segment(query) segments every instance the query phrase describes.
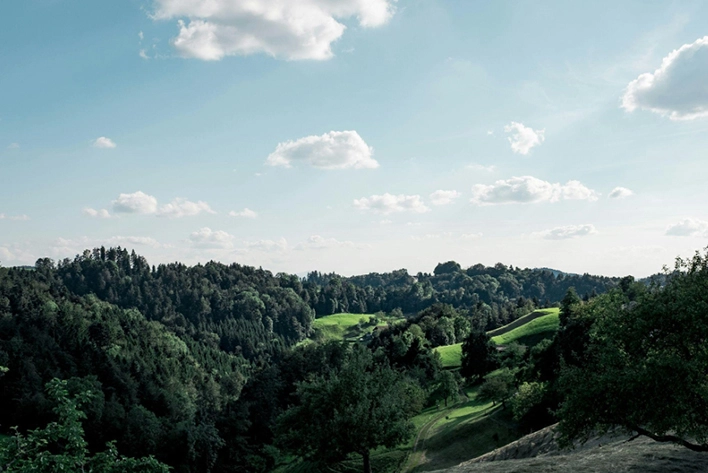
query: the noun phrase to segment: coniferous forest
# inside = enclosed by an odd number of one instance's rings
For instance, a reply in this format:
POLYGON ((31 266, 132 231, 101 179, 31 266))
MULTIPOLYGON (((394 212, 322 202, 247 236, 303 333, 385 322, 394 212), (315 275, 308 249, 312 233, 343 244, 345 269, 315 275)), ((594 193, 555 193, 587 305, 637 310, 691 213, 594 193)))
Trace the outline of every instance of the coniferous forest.
MULTIPOLYGON (((461 383, 481 384, 481 395, 512 406, 516 423, 528 431, 559 421, 563 439, 569 442, 600 429, 620 427, 701 450, 708 422, 691 415, 686 408, 706 401, 698 386, 686 391, 680 380, 664 395, 676 400, 676 412, 666 418, 637 410, 637 404, 658 406, 669 399, 653 399, 643 387, 660 382, 656 373, 700 379, 704 361, 700 345, 708 263, 699 253, 652 282, 516 268, 502 264, 464 268, 453 262, 440 263, 431 274, 409 275, 405 270, 352 277, 313 273, 304 278, 236 264, 209 263, 190 267, 177 263, 151 267, 143 257, 121 248, 100 248, 60 262, 40 258, 34 267, 0 268, 0 428, 11 440, 0 459, 31 457, 39 445, 79 443, 84 463, 123 464, 123 471, 230 472, 242 471, 265 472, 301 458, 311 471, 355 456, 363 462, 364 471, 372 471, 371 453, 379 448, 392 448, 410 440, 415 430, 409 419, 428 405, 456 396, 461 383), (560 306, 560 326, 556 335, 525 351, 509 344, 505 353, 493 349, 486 332, 541 307, 560 306), (305 341, 313 335, 315 319, 339 312, 399 315, 400 322, 379 328, 359 343, 305 341), (462 342, 462 365, 459 372, 445 369, 435 348, 462 342), (619 379, 636 397, 612 393, 619 379), (693 336, 686 336, 687 318, 693 317, 693 336), (600 412, 588 407, 595 402, 606 404, 600 412), (490 380, 483 377, 494 369, 501 374, 490 380), (86 440, 74 439, 81 428, 86 440)), ((24 471, 8 460, 5 471, 24 471)))

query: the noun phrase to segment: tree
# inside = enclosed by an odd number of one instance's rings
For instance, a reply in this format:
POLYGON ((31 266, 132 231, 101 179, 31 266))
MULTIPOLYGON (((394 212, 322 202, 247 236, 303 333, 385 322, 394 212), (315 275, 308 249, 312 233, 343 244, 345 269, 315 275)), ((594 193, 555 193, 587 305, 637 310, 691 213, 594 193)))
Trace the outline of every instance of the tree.
POLYGON ((568 364, 563 368, 558 382, 564 397, 559 414, 561 432, 566 443, 620 426, 626 430, 664 442, 673 442, 695 451, 708 451, 708 349, 708 253, 704 256, 697 253, 691 260, 678 259, 673 273, 666 271, 667 283, 664 288, 654 287, 647 291, 626 287, 598 297, 583 308, 580 315, 593 321, 589 331, 588 342, 581 364, 568 364), (629 294, 637 299, 631 302, 629 294))
POLYGON ((506 408, 506 400, 513 395, 515 390, 514 381, 514 374, 509 368, 504 368, 492 376, 486 378, 480 389, 480 398, 482 399, 491 400, 495 405, 498 401, 502 403, 503 408, 506 408))
POLYGON ((582 302, 576 291, 574 287, 570 286, 565 295, 561 301, 560 306, 559 317, 561 326, 565 326, 567 322, 571 316, 573 311, 582 302))
POLYGON ((53 411, 60 420, 48 424, 45 428, 29 431, 27 435, 16 432, 14 436, 4 440, 0 447, 0 471, 8 473, 52 473, 80 471, 87 473, 168 473, 170 468, 151 457, 129 458, 119 455, 113 442, 108 442, 106 451, 91 456, 88 451, 88 445, 84 437, 84 432, 81 421, 87 417, 80 409, 81 405, 87 403, 93 394, 86 391, 70 398, 66 381, 55 379, 46 384, 47 394, 57 404, 53 411))
POLYGON ((496 363, 496 347, 485 332, 477 330, 471 332, 462 344, 461 375, 468 379, 476 379, 480 378, 492 370, 496 363))
POLYGON ((439 383, 437 388, 434 393, 437 398, 442 398, 446 408, 448 405, 448 398, 456 399, 459 391, 459 386, 457 378, 453 372, 445 370, 439 373, 439 383))
POLYGON ((372 355, 368 350, 354 346, 343 368, 309 382, 299 383, 297 390, 298 404, 290 408, 279 418, 278 427, 279 442, 284 448, 305 457, 327 462, 341 461, 350 453, 358 453, 363 458, 363 472, 371 473, 370 451, 380 446, 393 447, 404 442, 412 436, 414 429, 409 419, 420 408, 422 395, 421 391, 388 366, 374 365, 372 355))

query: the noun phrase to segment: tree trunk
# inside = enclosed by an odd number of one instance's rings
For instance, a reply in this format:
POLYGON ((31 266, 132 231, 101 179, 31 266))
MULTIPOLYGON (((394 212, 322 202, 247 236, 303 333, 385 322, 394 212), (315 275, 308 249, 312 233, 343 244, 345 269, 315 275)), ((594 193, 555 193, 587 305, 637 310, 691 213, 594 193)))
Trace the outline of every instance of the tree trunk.
POLYGON ((372 473, 372 471, 370 459, 370 453, 368 450, 364 453, 362 453, 363 459, 363 469, 364 473, 372 473))

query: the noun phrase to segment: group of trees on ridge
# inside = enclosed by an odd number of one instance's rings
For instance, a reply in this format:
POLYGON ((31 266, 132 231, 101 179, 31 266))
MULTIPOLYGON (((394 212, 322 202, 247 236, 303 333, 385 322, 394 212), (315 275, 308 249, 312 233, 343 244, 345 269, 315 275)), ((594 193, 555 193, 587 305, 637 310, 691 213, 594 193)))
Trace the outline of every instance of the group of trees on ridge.
MULTIPOLYGON (((152 267, 141 257, 120 248, 98 249, 57 263, 41 258, 33 270, 0 267, 0 366, 9 368, 0 381, 0 427, 0 434, 17 425, 22 432, 43 426, 55 419, 55 402, 46 394, 45 384, 56 378, 66 380, 69 395, 95 393, 83 407, 87 417, 83 423, 90 452, 101 452, 113 439, 121 453, 135 458, 153 455, 177 471, 270 471, 288 451, 333 462, 353 452, 367 460, 368 451, 379 445, 393 445, 411 433, 407 419, 425 404, 453 396, 459 380, 442 368, 433 347, 465 341, 469 368, 463 373, 472 382, 484 382, 484 375, 495 366, 511 367, 509 376, 490 382, 485 392, 503 402, 514 393, 519 420, 535 427, 556 419, 548 414, 573 394, 567 373, 559 378, 561 364, 583 368, 585 361, 571 364, 587 341, 595 319, 583 316, 607 298, 602 292, 626 294, 644 285, 614 278, 558 274, 545 270, 520 269, 499 264, 490 268, 478 265, 464 270, 455 262, 440 263, 432 274, 409 275, 405 270, 347 278, 311 272, 305 279, 244 266, 212 263, 190 267, 177 263, 152 267), (486 344, 483 332, 547 304, 563 301, 562 327, 557 338, 525 352, 510 350, 501 358, 485 348, 473 355, 474 337, 486 344), (402 311, 409 315, 404 323, 377 332, 365 349, 336 343, 292 348, 311 333, 314 318, 345 310, 351 312, 402 311), (341 439, 334 449, 336 425, 318 440, 297 434, 298 419, 314 419, 307 406, 326 406, 326 392, 344 392, 355 383, 366 385, 372 395, 352 404, 351 419, 364 412, 379 412, 384 420, 372 417, 361 426, 357 438, 369 438, 356 446, 351 437, 341 439), (388 382, 402 389, 387 389, 388 401, 376 404, 388 382), (562 300, 574 286, 582 296, 562 300), (377 430, 376 425, 390 425, 396 432, 377 430), (329 455, 323 456, 322 445, 329 445, 329 455)), ((586 431, 576 425, 573 436, 586 431)))

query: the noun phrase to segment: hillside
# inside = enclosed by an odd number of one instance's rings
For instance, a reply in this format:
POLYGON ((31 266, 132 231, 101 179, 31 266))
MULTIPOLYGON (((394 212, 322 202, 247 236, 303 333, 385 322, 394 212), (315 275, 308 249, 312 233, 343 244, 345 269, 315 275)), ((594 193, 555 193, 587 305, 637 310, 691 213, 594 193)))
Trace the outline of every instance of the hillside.
POLYGON ((693 451, 672 444, 658 443, 646 438, 639 438, 628 442, 626 437, 598 440, 570 451, 560 451, 543 437, 549 437, 545 428, 544 432, 534 433, 496 451, 477 459, 465 462, 453 467, 437 470, 433 473, 554 473, 559 472, 592 473, 638 472, 645 473, 686 472, 706 472, 707 454, 693 451), (498 459, 499 454, 507 454, 507 459, 498 459), (538 450, 547 450, 539 454, 538 450))
MULTIPOLYGON (((557 330, 559 325, 558 308, 551 308, 547 309, 540 309, 521 317, 510 324, 488 332, 493 342, 499 345, 505 345, 514 342, 528 346, 533 346, 545 338, 551 338, 557 330)), ((442 364, 444 368, 453 368, 461 365, 462 343, 437 347, 433 349, 440 354, 442 364)))

